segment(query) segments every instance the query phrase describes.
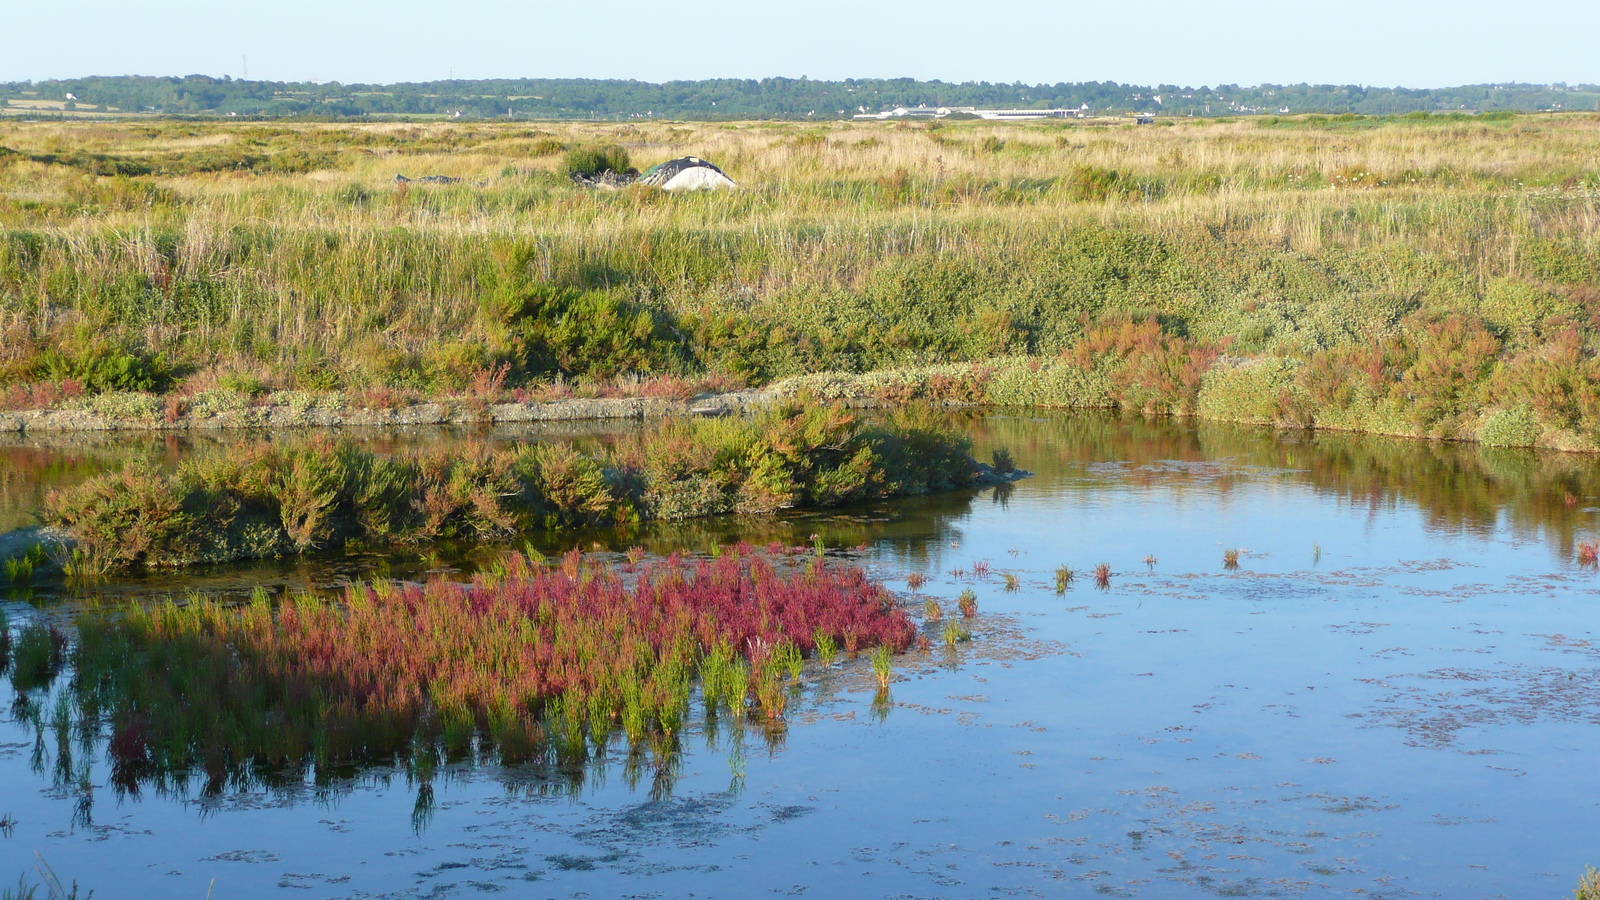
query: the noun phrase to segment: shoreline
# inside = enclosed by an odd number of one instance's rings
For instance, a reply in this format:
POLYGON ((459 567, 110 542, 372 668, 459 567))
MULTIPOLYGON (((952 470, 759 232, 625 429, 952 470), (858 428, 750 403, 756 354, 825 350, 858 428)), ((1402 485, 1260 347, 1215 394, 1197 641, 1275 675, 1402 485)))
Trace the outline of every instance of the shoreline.
POLYGON ((572 421, 643 420, 675 417, 716 417, 759 407, 778 399, 776 394, 756 390, 702 396, 683 401, 652 398, 608 398, 478 404, 447 399, 394 408, 366 408, 320 403, 272 403, 215 411, 187 411, 172 417, 114 415, 91 409, 45 409, 0 411, 0 433, 22 434, 26 433, 210 431, 364 428, 572 421))

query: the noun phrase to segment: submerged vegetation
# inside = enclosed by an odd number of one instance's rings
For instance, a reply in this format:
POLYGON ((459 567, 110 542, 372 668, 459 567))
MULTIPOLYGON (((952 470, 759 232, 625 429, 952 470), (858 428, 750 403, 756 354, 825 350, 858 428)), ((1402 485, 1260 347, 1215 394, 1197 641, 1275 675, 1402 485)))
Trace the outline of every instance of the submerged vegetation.
POLYGON ((971 484, 978 472, 966 440, 938 427, 931 418, 910 410, 866 425, 842 408, 795 402, 769 407, 754 417, 665 422, 589 456, 561 443, 533 443, 505 450, 470 442, 388 457, 348 441, 325 438, 238 446, 223 454, 184 463, 174 473, 135 464, 49 496, 43 518, 68 532, 74 543, 70 574, 87 575, 299 554, 341 546, 384 547, 442 540, 503 541, 530 530, 682 519, 725 513, 762 514, 793 507, 822 507, 947 490, 971 484))
MULTIPOLYGON (((142 784, 175 789, 200 772, 213 791, 242 779, 273 783, 315 770, 321 778, 341 765, 392 761, 425 780, 435 764, 468 753, 513 763, 571 767, 622 738, 631 756, 671 756, 697 690, 707 715, 735 726, 779 721, 807 656, 828 664, 837 652, 870 653, 876 678, 885 679, 893 654, 909 648, 916 628, 888 591, 854 566, 813 559, 799 552, 735 546, 710 559, 687 562, 675 556, 636 568, 593 563, 574 551, 554 564, 517 555, 467 585, 437 579, 424 585, 387 582, 352 585, 336 603, 306 594, 274 604, 263 595, 240 607, 195 595, 182 603, 102 609, 79 617, 71 648, 62 632, 35 621, 22 630, 12 674, 24 715, 49 712, 30 700, 70 664, 70 693, 54 702, 54 716, 86 741, 104 735, 118 791, 137 793, 142 784)), ((74 738, 62 748, 70 764, 74 738)))
POLYGON ((900 400, 1087 407, 1572 449, 1600 448, 1600 333, 1590 315, 1600 291, 1600 119, 1562 116, 1206 121, 1142 128, 1099 120, 1035 123, 503 124, 3 123, 0 204, 0 400, 12 407, 56 404, 145 419, 264 403, 383 405, 451 395, 482 403, 611 385, 759 384, 809 377, 816 388, 900 400), (563 177, 564 165, 649 164, 688 152, 718 160, 745 188, 683 198, 647 190, 589 193, 563 177), (456 184, 394 185, 396 168, 461 178, 456 184))

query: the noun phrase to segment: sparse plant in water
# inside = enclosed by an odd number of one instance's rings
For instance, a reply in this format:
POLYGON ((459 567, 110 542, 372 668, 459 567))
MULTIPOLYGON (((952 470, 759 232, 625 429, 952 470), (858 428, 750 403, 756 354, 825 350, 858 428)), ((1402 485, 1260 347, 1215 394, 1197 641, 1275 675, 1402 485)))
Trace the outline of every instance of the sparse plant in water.
POLYGON ((991 566, 987 561, 981 560, 972 563, 971 570, 974 577, 985 577, 991 572, 991 566))
POLYGON ((7 579, 14 584, 23 584, 31 581, 38 567, 47 561, 48 555, 42 544, 34 543, 20 556, 7 559, 5 564, 7 579))
POLYGON ((971 618, 975 616, 977 611, 977 599, 975 593, 970 589, 966 589, 958 596, 958 607, 961 613, 964 618, 971 618))
POLYGON ((871 663, 874 674, 881 688, 887 688, 893 680, 892 664, 893 656, 893 649, 884 644, 873 648, 871 655, 871 663))
POLYGON ((941 620, 942 616, 942 610, 937 600, 928 597, 923 606, 924 620, 928 622, 936 622, 941 620))
POLYGON ((1152 554, 1146 556, 1143 561, 1147 566, 1147 567, 1153 571, 1154 566, 1158 563, 1157 557, 1152 554))
POLYGON ((1580 566, 1593 567, 1600 565, 1600 542, 1594 541, 1577 541, 1576 546, 1576 561, 1580 566))
POLYGON ((1063 565, 1055 569, 1055 589, 1058 594, 1063 594, 1069 589, 1075 578, 1075 570, 1069 566, 1063 565))
POLYGON ((921 589, 926 582, 926 576, 920 572, 911 572, 906 577, 906 582, 909 589, 913 591, 917 591, 921 589))
POLYGON ((1319 564, 1322 556, 1322 549, 1319 543, 1313 543, 1313 564, 1319 564))
POLYGON ((820 558, 826 555, 826 544, 820 533, 813 533, 810 538, 814 551, 815 556, 820 558))
POLYGON ((794 642, 786 641, 779 644, 772 652, 772 662, 791 679, 798 680, 803 670, 803 656, 798 646, 794 642))
POLYGON ((1103 590, 1109 588, 1112 573, 1109 564, 1103 562, 1096 565, 1093 573, 1096 587, 1103 590))
POLYGON ((838 650, 838 645, 832 635, 820 631, 814 635, 813 642, 817 660, 824 667, 830 666, 836 657, 838 650))
POLYGON ((942 634, 942 640, 947 648, 953 648, 958 644, 970 641, 972 637, 971 628, 964 620, 952 619, 945 623, 942 634))
POLYGON ((1240 550, 1236 549, 1226 549, 1223 554, 1224 567, 1229 570, 1237 569, 1239 565, 1240 550))
POLYGON ((1012 573, 1003 573, 1004 589, 1008 591, 1015 591, 1019 589, 1020 583, 1018 576, 1012 573))
POLYGON ((632 546, 626 552, 626 559, 630 565, 638 565, 645 557, 645 551, 643 547, 637 546, 632 546))

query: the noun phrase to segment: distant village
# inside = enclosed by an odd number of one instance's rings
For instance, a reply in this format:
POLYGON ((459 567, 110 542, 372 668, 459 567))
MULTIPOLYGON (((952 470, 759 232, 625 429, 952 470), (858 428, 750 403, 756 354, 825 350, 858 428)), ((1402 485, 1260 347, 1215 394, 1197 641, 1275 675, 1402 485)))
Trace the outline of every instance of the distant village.
POLYGON ((1077 108, 1023 109, 982 109, 970 106, 936 107, 920 106, 911 108, 900 107, 880 112, 867 112, 864 106, 853 117, 859 120, 883 120, 893 118, 931 118, 936 119, 954 116, 972 117, 990 120, 1012 120, 1081 118, 1089 114, 1090 106, 1086 103, 1077 108))

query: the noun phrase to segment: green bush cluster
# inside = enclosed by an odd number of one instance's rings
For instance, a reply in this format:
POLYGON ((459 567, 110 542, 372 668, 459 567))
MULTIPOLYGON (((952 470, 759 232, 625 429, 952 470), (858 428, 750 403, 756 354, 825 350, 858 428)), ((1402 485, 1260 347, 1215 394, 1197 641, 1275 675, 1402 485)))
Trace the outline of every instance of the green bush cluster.
POLYGON ((626 148, 612 144, 608 145, 574 147, 566 151, 562 161, 562 172, 570 178, 576 176, 594 177, 607 172, 619 174, 637 174, 637 170, 632 169, 630 155, 626 148))
POLYGON ((44 520, 66 530, 75 542, 73 569, 83 575, 305 553, 348 544, 379 546, 442 540, 484 541, 505 539, 533 527, 550 529, 652 519, 680 519, 731 512, 766 513, 793 507, 825 507, 895 496, 923 494, 967 485, 977 473, 968 442, 916 410, 903 411, 880 425, 866 425, 841 408, 792 399, 751 418, 667 423, 593 456, 563 444, 536 443, 505 451, 477 443, 387 457, 345 441, 321 438, 302 443, 263 444, 188 462, 172 475, 137 465, 49 496, 44 520))
POLYGON ((1293 411, 1300 406, 1295 378, 1300 365, 1298 360, 1276 357, 1247 358, 1228 357, 1219 359, 1202 377, 1196 410, 1198 415, 1205 419, 1253 424, 1284 424, 1292 421, 1293 411))

